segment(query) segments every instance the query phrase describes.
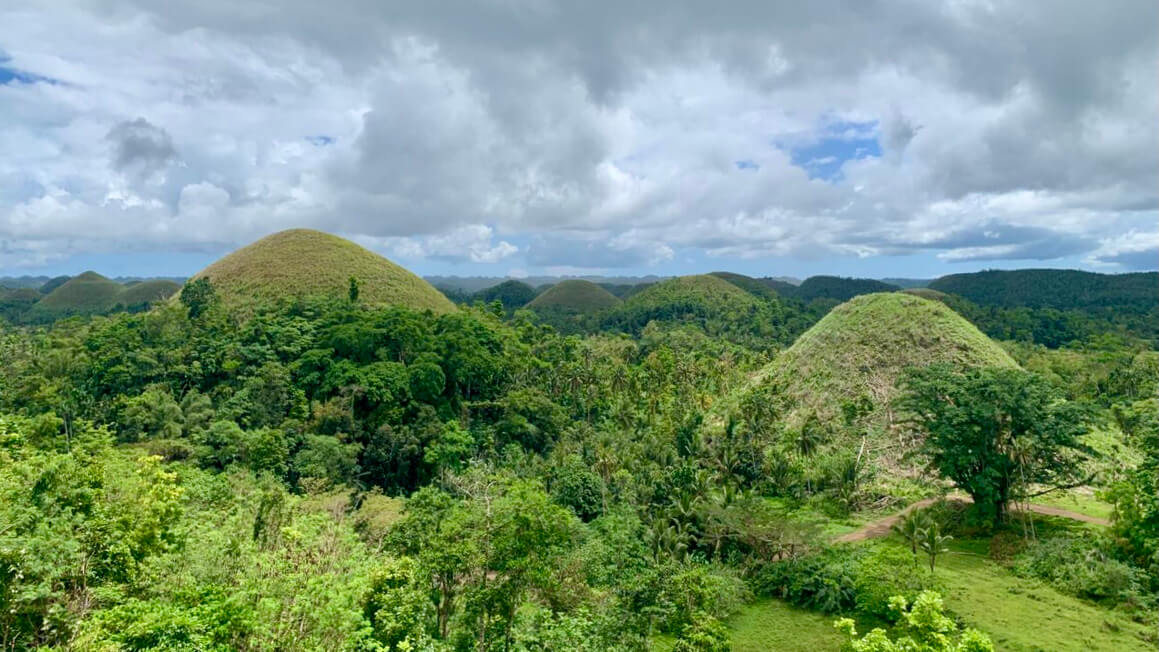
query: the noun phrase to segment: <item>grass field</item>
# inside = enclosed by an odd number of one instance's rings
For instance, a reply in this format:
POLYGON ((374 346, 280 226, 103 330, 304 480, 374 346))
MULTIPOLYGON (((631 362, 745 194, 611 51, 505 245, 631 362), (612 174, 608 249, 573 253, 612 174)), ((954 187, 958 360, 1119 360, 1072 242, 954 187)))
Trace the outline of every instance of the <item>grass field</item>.
MULTIPOLYGON (((942 586, 947 609, 965 625, 980 629, 992 638, 996 650, 1018 652, 1068 652, 1155 651, 1156 644, 1148 626, 1131 621, 1126 615, 1064 594, 1037 580, 1020 578, 988 558, 988 539, 972 539, 950 542, 951 551, 938 562, 936 573, 942 586)), ((780 600, 766 599, 749 604, 728 619, 734 652, 781 651, 821 652, 838 650, 842 642, 832 626, 835 616, 797 608, 780 600)), ((858 631, 864 633, 872 629, 874 623, 858 622, 858 631)))
MULTIPOLYGON (((747 605, 727 622, 733 634, 731 642, 734 652, 765 652, 773 650, 784 652, 820 652, 839 649, 843 640, 842 636, 834 629, 833 624, 837 617, 795 607, 781 600, 767 599, 747 605)), ((857 626, 859 632, 867 632, 876 625, 872 622, 860 621, 857 626)))
POLYGON ((997 650, 1067 652, 1155 651, 1157 643, 1143 639, 1148 633, 1153 634, 1147 626, 1130 621, 1125 615, 1061 593, 1037 580, 1020 578, 987 558, 987 540, 970 540, 951 543, 951 552, 939 565, 938 574, 946 586, 946 606, 968 624, 984 631, 992 637, 997 650))
POLYGON ((1046 494, 1033 499, 1035 503, 1056 507, 1103 519, 1110 519, 1112 511, 1112 505, 1097 498, 1093 489, 1077 489, 1069 491, 1046 494))

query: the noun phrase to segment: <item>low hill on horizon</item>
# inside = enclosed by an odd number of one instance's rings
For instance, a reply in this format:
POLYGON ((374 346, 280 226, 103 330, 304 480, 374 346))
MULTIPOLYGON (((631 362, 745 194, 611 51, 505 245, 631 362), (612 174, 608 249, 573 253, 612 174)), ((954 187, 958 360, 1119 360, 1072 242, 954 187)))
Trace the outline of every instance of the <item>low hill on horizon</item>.
POLYGON ((620 299, 602 287, 590 281, 579 279, 570 279, 559 282, 543 291, 525 306, 536 311, 551 310, 574 313, 590 314, 614 307, 622 303, 620 299))

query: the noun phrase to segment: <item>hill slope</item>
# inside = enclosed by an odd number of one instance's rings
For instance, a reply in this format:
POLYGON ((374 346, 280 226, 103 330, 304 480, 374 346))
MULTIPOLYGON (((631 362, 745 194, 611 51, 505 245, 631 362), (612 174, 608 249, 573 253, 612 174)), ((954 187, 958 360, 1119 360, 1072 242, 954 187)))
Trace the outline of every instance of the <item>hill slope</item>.
POLYGON ((471 298, 476 301, 481 301, 485 303, 490 303, 498 299, 506 310, 512 310, 527 305, 536 295, 535 290, 529 285, 517 280, 507 280, 497 285, 475 292, 471 298))
POLYGON ((759 279, 735 273, 718 271, 710 273, 710 275, 726 281, 758 297, 766 299, 777 299, 778 293, 774 286, 769 283, 776 283, 782 286, 789 286, 789 284, 768 279, 759 279))
POLYGON ((116 305, 118 297, 125 287, 93 271, 87 271, 68 280, 54 289, 37 302, 30 312, 39 315, 60 315, 96 313, 108 311, 116 305))
POLYGON ((846 278, 831 276, 814 276, 808 278, 797 287, 791 296, 807 302, 816 299, 833 299, 839 301, 846 301, 856 296, 879 292, 888 292, 901 289, 897 286, 871 279, 846 278))
POLYGON ((116 303, 127 307, 133 307, 165 300, 177 293, 182 288, 179 284, 173 281, 162 279, 143 281, 126 286, 116 298, 116 303))
POLYGON ((637 334, 650 322, 672 322, 697 325, 711 335, 722 336, 734 342, 761 349, 771 349, 784 342, 786 330, 783 307, 775 298, 761 299, 725 280, 711 275, 699 275, 673 278, 650 286, 627 298, 623 304, 609 311, 604 320, 604 327, 637 334))
POLYGON ((890 400, 895 396, 897 380, 905 368, 943 362, 974 366, 1017 366, 1005 351, 943 303, 901 293, 878 293, 856 297, 832 310, 771 363, 743 393, 760 401, 773 401, 772 410, 791 428, 799 427, 810 415, 835 426, 850 416, 863 425, 881 425, 890 400))
POLYGON ((586 280, 572 279, 562 281, 544 291, 527 304, 528 309, 543 310, 548 309, 580 313, 594 313, 620 304, 621 300, 605 289, 594 283, 586 280))
POLYGON ((454 304, 427 282, 383 257, 338 236, 307 229, 292 229, 273 234, 235 251, 202 270, 194 278, 208 277, 227 307, 311 296, 345 297, 351 276, 360 282, 360 302, 368 304, 387 304, 446 313, 455 309, 454 304))
POLYGON ((944 276, 931 282, 928 287, 946 293, 955 294, 983 306, 1018 307, 1047 307, 1057 309, 1139 308, 1145 311, 1159 304, 1159 272, 1119 274, 1103 274, 1074 270, 1026 269, 1011 271, 995 270, 944 276))

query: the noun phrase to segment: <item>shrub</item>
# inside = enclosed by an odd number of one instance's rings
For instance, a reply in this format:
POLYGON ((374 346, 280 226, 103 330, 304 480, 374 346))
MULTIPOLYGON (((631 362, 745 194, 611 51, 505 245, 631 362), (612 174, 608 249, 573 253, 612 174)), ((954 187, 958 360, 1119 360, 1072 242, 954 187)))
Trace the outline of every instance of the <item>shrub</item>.
POLYGON ((751 583, 755 592, 762 595, 780 597, 794 604, 828 613, 856 611, 887 620, 891 614, 889 603, 891 596, 900 595, 908 599, 935 585, 933 578, 918 565, 910 552, 893 544, 881 542, 854 547, 835 547, 817 554, 768 564, 754 573, 751 583))
POLYGON ((1027 548, 1015 558, 1013 569, 1015 573, 1025 577, 1036 577, 1048 582, 1061 591, 1084 599, 1118 602, 1153 604, 1155 599, 1146 592, 1147 574, 1142 570, 1108 556, 1097 542, 1087 537, 1058 536, 1043 540, 1027 548))

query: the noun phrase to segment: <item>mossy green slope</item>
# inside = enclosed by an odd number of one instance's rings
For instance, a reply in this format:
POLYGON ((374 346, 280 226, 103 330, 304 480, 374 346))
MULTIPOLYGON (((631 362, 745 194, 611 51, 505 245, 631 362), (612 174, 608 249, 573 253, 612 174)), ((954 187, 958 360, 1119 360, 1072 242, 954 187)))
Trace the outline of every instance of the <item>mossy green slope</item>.
POLYGON ((120 284, 92 271, 87 271, 68 280, 42 298, 32 309, 33 313, 44 315, 53 314, 62 315, 96 313, 108 311, 118 303, 117 298, 125 288, 120 284))
POLYGON ((226 308, 236 308, 289 299, 321 296, 346 297, 351 276, 360 283, 359 302, 370 305, 394 305, 443 313, 455 310, 454 304, 426 281, 383 257, 347 240, 334 235, 307 229, 292 229, 273 234, 235 251, 202 270, 194 278, 209 278, 226 308))
POLYGON ((568 279, 560 282, 549 288, 529 302, 526 307, 535 310, 547 309, 581 313, 592 313, 613 307, 621 303, 620 299, 595 283, 579 279, 568 279))
POLYGON ((688 304, 696 304, 722 310, 746 308, 757 303, 756 299, 748 292, 721 278, 711 275, 693 275, 673 278, 650 286, 628 298, 623 305, 625 309, 635 309, 688 304))
POLYGON ((823 420, 836 419, 841 415, 843 406, 858 403, 871 406, 873 414, 881 411, 895 395, 897 380, 905 368, 942 362, 971 366, 1016 367, 1016 363, 1004 350, 943 303, 903 293, 893 292, 861 295, 835 308, 805 333, 761 372, 756 384, 773 388, 773 395, 783 402, 780 411, 790 427, 800 424, 807 414, 814 413, 823 420))

